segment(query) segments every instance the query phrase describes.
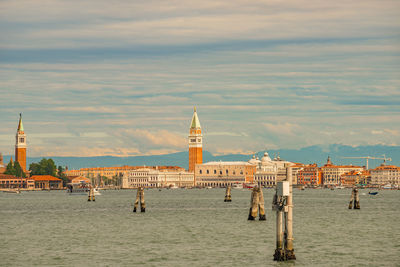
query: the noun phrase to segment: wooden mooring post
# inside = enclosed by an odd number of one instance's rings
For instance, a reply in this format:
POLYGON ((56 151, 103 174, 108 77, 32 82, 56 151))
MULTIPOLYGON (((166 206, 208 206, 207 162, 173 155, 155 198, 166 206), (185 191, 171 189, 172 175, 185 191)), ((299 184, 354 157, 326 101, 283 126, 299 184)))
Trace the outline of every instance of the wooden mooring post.
POLYGON ((353 188, 349 204, 348 208, 351 209, 352 209, 352 207, 355 209, 360 209, 359 193, 357 188, 353 188))
POLYGON ((259 186, 255 186, 252 191, 251 198, 251 202, 250 200, 251 206, 249 212, 248 220, 254 220, 257 216, 258 213, 259 215, 259 220, 266 220, 264 204, 263 192, 259 186))
POLYGON ((274 255, 274 260, 277 261, 295 260, 296 258, 294 253, 293 242, 293 211, 292 188, 292 168, 290 165, 286 165, 286 181, 282 181, 277 183, 275 196, 274 194, 272 209, 276 211, 276 249, 274 255))
POLYGON ((145 206, 144 191, 143 187, 138 187, 137 192, 136 200, 135 200, 133 212, 137 212, 136 211, 138 207, 140 201, 140 206, 141 212, 145 212, 145 206))
POLYGON ((226 189, 226 192, 224 202, 230 202, 232 201, 231 194, 231 185, 228 185, 226 189))
POLYGON ((94 189, 91 185, 88 193, 88 201, 95 201, 94 189))

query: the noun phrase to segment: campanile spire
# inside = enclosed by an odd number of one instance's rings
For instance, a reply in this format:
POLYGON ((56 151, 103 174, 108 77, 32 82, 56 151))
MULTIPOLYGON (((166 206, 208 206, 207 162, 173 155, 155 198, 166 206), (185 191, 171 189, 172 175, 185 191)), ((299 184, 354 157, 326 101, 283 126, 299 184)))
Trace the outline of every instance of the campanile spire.
POLYGON ((196 107, 194 107, 194 112, 192 118, 190 127, 189 140, 189 172, 193 172, 195 169, 195 165, 197 164, 201 164, 202 162, 202 132, 200 122, 198 118, 196 107))

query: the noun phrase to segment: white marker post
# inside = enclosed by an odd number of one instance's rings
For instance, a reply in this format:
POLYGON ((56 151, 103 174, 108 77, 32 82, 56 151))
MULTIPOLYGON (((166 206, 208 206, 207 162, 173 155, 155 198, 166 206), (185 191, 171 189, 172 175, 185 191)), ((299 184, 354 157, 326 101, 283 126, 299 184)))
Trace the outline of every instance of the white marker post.
POLYGON ((276 191, 273 201, 272 209, 276 211, 276 239, 276 249, 274 255, 274 260, 278 261, 295 260, 296 258, 294 253, 293 244, 293 210, 292 187, 292 168, 288 165, 286 165, 286 181, 277 182, 276 191))

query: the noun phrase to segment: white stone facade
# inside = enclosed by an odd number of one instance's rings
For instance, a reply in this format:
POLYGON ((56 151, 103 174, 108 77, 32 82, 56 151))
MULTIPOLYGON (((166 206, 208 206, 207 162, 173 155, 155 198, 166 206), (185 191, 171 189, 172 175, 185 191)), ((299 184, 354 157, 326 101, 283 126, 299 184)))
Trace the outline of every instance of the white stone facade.
POLYGON ((365 169, 363 168, 364 167, 348 165, 350 166, 339 166, 329 164, 325 165, 321 168, 323 172, 323 184, 326 185, 340 185, 341 183, 341 176, 346 173, 353 171, 361 172, 365 169))
POLYGON ((384 185, 389 184, 397 186, 400 186, 400 167, 399 167, 391 165, 388 166, 382 165, 370 171, 371 175, 371 184, 376 185, 384 185))
POLYGON ((252 182, 255 170, 255 166, 247 162, 237 161, 233 162, 210 162, 202 164, 196 164, 195 171, 196 186, 207 187, 224 187, 228 185, 235 184, 242 184, 248 182, 252 182))
POLYGON ((192 187, 194 184, 194 174, 189 172, 183 171, 160 170, 156 170, 148 168, 141 168, 143 169, 132 170, 126 173, 123 177, 122 187, 125 188, 149 187, 151 188, 172 187, 192 187))
POLYGON ((267 152, 265 152, 261 160, 257 160, 259 159, 254 157, 248 162, 257 165, 256 173, 254 175, 254 182, 262 186, 271 187, 276 185, 276 182, 286 180, 286 169, 289 164, 292 168, 293 184, 297 184, 297 173, 300 169, 300 165, 287 161, 282 160, 278 157, 272 160, 269 156, 267 152))

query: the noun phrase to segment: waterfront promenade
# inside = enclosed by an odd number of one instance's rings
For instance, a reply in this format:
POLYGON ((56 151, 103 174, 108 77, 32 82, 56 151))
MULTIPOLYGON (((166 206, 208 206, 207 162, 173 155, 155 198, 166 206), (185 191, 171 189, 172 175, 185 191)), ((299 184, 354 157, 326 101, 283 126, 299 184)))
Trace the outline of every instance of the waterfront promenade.
POLYGON ((145 190, 146 202, 146 213, 132 213, 136 190, 103 190, 101 196, 96 197, 96 202, 87 202, 87 196, 71 196, 62 191, 24 192, 18 195, 0 192, 0 232, 2 239, 0 247, 1 266, 245 266, 393 266, 400 262, 399 227, 395 222, 400 221, 399 206, 400 191, 379 191, 378 196, 368 196, 368 190, 360 190, 361 210, 349 210, 347 207, 351 191, 346 189, 334 191, 319 189, 294 190, 294 245, 297 262, 279 263, 272 261, 275 245, 275 216, 271 210, 272 189, 264 189, 265 204, 267 213, 267 221, 247 221, 250 196, 250 190, 232 190, 232 203, 224 203, 225 189, 191 189, 161 190, 145 190))

